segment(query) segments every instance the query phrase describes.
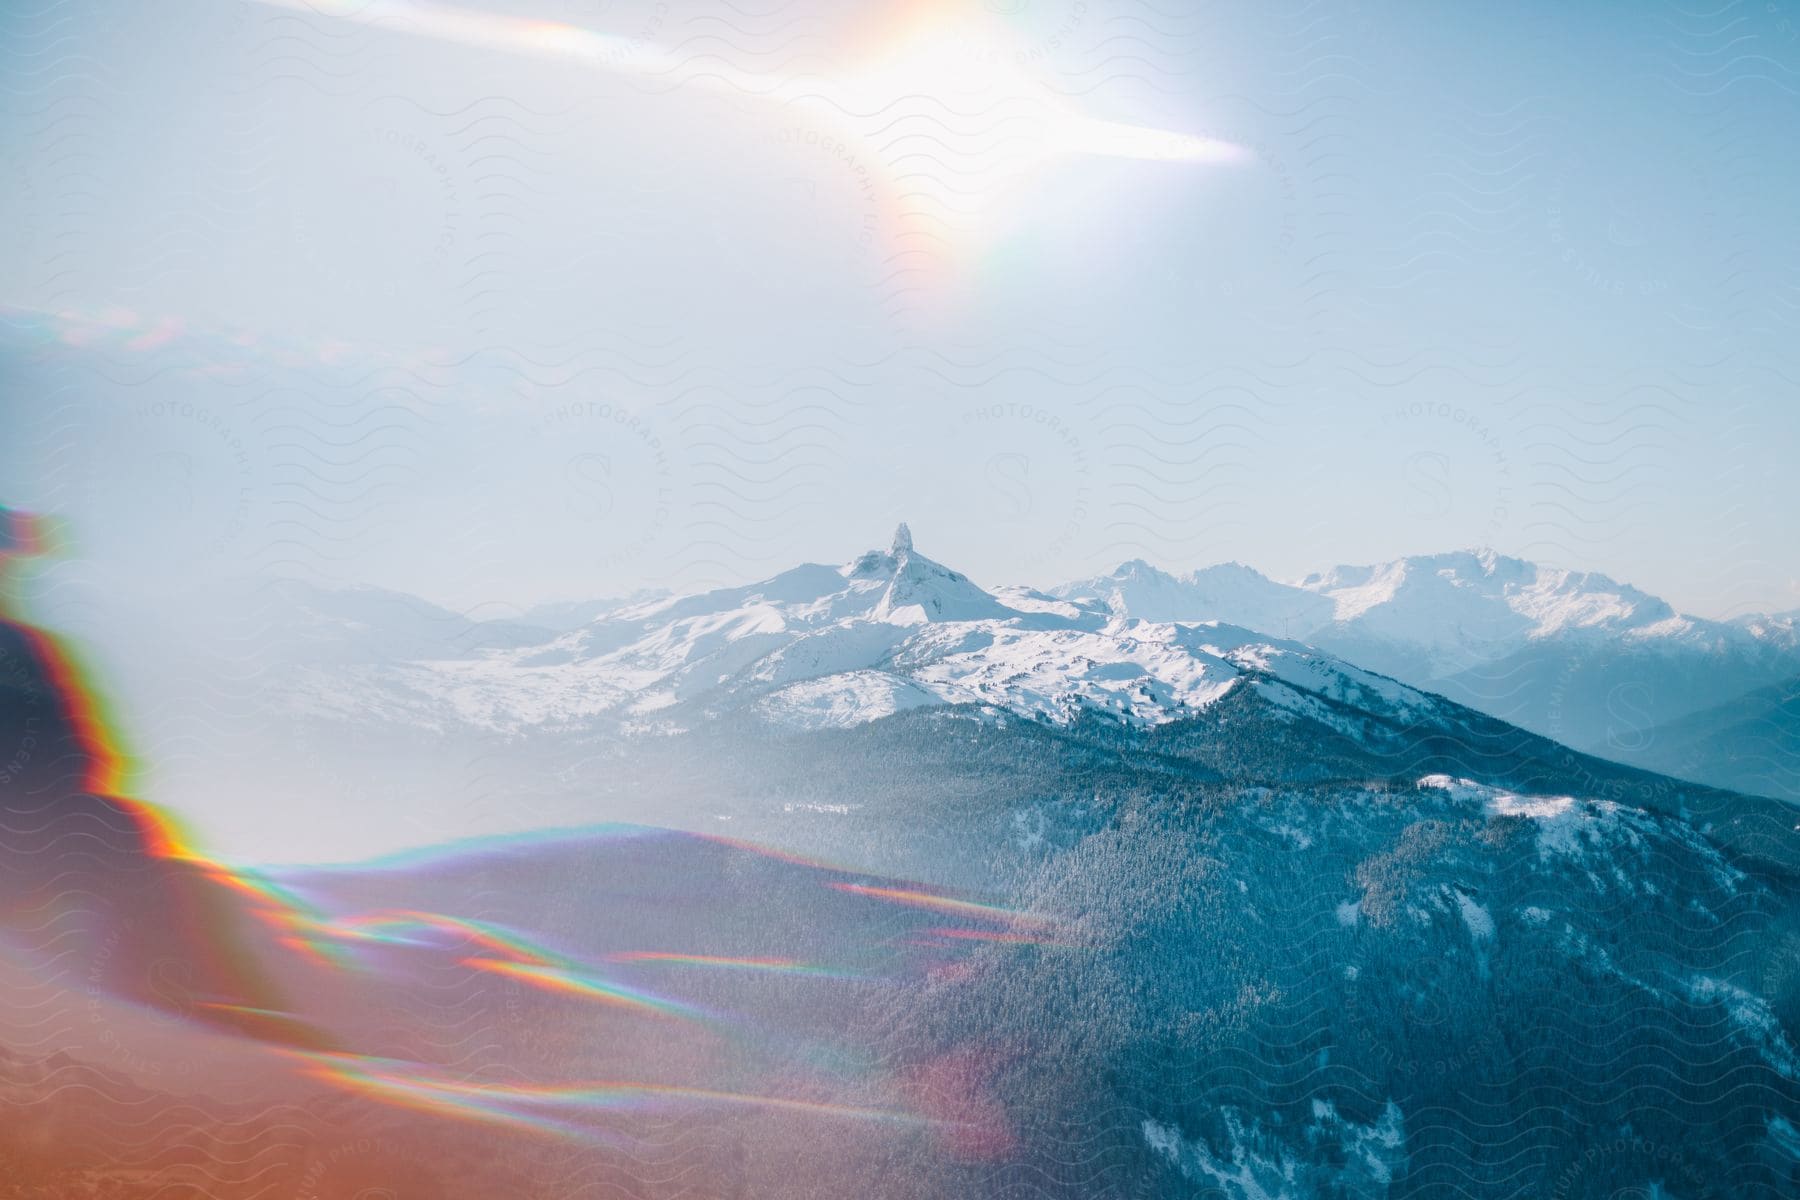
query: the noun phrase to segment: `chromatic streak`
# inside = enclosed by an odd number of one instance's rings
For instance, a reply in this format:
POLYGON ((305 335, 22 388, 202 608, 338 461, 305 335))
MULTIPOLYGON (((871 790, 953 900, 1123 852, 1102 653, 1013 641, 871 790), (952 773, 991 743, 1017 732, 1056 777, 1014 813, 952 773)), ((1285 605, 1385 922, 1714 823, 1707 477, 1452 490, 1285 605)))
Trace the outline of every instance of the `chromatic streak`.
POLYGON ((604 979, 592 974, 558 967, 499 959, 467 958, 462 960, 464 965, 518 979, 547 991, 584 997, 658 1016, 692 1018, 708 1015, 693 1007, 604 979))
MULTIPOLYGON (((255 873, 235 869, 201 854, 188 832, 158 807, 128 797, 135 767, 115 732, 118 725, 73 653, 47 632, 19 621, 9 621, 42 665, 63 713, 68 736, 79 752, 81 791, 106 798, 129 817, 146 855, 180 864, 167 916, 193 928, 182 930, 189 950, 212 961, 211 977, 221 998, 197 1005, 213 1016, 294 1043, 308 1034, 285 1016, 233 931, 233 915, 244 912, 274 931, 277 943, 332 968, 349 965, 348 950, 356 944, 429 945, 432 935, 452 935, 474 947, 461 961, 471 968, 502 975, 553 993, 578 996, 660 1017, 710 1019, 701 1009, 603 977, 589 966, 491 923, 414 910, 399 910, 332 920, 294 893, 255 873)), ((737 957, 638 950, 617 955, 613 961, 823 977, 853 977, 820 964, 779 957, 737 957)), ((0 604, 15 611, 13 559, 48 553, 56 540, 48 521, 0 508, 0 604)), ((1035 920, 1030 915, 907 889, 838 883, 832 885, 854 894, 1017 925, 1035 920)), ((821 864, 723 838, 720 844, 817 868, 821 864)))
MULTIPOLYGON (((310 869, 334 871, 350 869, 385 872, 414 869, 446 862, 464 863, 470 859, 580 840, 651 838, 667 835, 668 831, 654 827, 621 823, 606 823, 589 825, 521 830, 513 833, 474 836, 426 846, 408 848, 368 858, 310 865, 310 869)), ((309 869, 308 865, 302 864, 288 868, 296 870, 309 869)))
POLYGON ((683 966, 778 973, 823 978, 843 979, 862 978, 860 974, 785 958, 711 956, 648 951, 617 952, 606 957, 607 961, 627 963, 650 963, 683 966))
POLYGON ((95 678, 69 646, 46 631, 19 618, 12 559, 49 555, 59 549, 56 527, 45 517, 0 507, 0 617, 28 642, 49 678, 83 762, 79 790, 109 799, 132 818, 152 856, 193 863, 211 877, 276 908, 285 908, 290 900, 278 890, 200 855, 190 832, 166 811, 128 795, 141 775, 141 767, 125 750, 119 719, 107 706, 95 678))
POLYGON ((889 222, 907 227, 900 237, 947 242, 947 235, 978 232, 982 197, 1020 190, 1025 173, 1043 162, 1071 155, 1207 164, 1241 163, 1251 159, 1246 148, 1224 140, 1091 117, 1077 110, 1069 97, 1015 65, 1015 54, 970 52, 992 26, 979 23, 967 10, 922 9, 930 17, 878 42, 864 59, 840 74, 775 74, 738 68, 714 53, 686 59, 641 39, 620 37, 557 22, 527 19, 421 0, 252 0, 267 5, 484 50, 553 59, 648 81, 658 87, 701 86, 752 96, 822 127, 803 131, 822 145, 857 143, 861 152, 848 158, 856 171, 864 155, 880 167, 889 222), (953 114, 935 152, 917 150, 910 138, 888 138, 897 108, 922 100, 953 114), (1000 112, 1008 124, 1018 121, 1018 133, 972 159, 957 149, 956 125, 975 115, 992 122, 1000 112), (975 230, 962 228, 971 197, 975 200, 975 230))
POLYGON ((215 861, 190 858, 211 881, 239 896, 257 918, 274 930, 281 944, 320 965, 340 967, 349 962, 341 951, 321 936, 327 925, 319 911, 294 893, 253 872, 227 868, 215 861))
POLYGON ((1013 925, 1041 925, 1049 923, 1050 919, 1042 915, 991 905, 945 897, 919 890, 840 883, 830 885, 838 890, 900 904, 982 919, 999 921, 1013 925))
POLYGON ((320 933, 352 941, 385 945, 430 945, 420 933, 446 933, 469 940, 487 953, 470 955, 459 960, 465 966, 518 980, 548 992, 579 996, 662 1017, 702 1018, 711 1015, 691 1006, 601 977, 577 961, 538 944, 517 933, 491 923, 414 910, 402 910, 349 918, 319 925, 320 933))
MULTIPOLYGON (((559 59, 647 76, 664 76, 681 65, 680 61, 637 40, 603 34, 560 22, 523 18, 418 0, 253 0, 261 4, 354 23, 390 32, 410 33, 480 49, 559 59)), ((708 69, 729 86, 744 86, 756 77, 736 70, 710 59, 708 69)))
POLYGON ((849 874, 857 873, 852 865, 815 857, 804 856, 797 853, 719 834, 701 833, 694 836, 709 842, 788 864, 821 871, 849 874))
POLYGON ((849 1120, 887 1122, 925 1126, 939 1123, 913 1113, 833 1104, 790 1098, 639 1081, 605 1081, 539 1086, 476 1084, 428 1076, 424 1072, 388 1060, 341 1054, 296 1053, 306 1072, 319 1079, 387 1103, 476 1120, 502 1123, 570 1136, 591 1137, 605 1134, 573 1123, 575 1118, 602 1114, 662 1111, 673 1105, 692 1106, 730 1105, 801 1113, 849 1120))
MULTIPOLYGON (((278 942, 291 947, 310 945, 303 932, 318 920, 286 892, 251 874, 241 873, 200 853, 189 833, 168 813, 129 794, 138 771, 117 731, 121 726, 102 700, 103 693, 67 644, 20 618, 14 559, 52 553, 58 546, 51 525, 42 518, 0 507, 0 621, 24 642, 37 669, 47 678, 51 701, 58 707, 61 729, 81 766, 74 791, 100 798, 126 817, 135 843, 126 852, 172 864, 154 876, 160 883, 158 920, 168 921, 181 940, 182 951, 203 968, 212 994, 235 993, 242 1002, 215 1002, 198 1006, 214 1016, 279 1017, 281 1022, 262 1022, 265 1033, 281 1025, 281 1037, 319 1040, 268 1002, 277 995, 241 942, 240 918, 246 914, 276 929, 278 942)), ((91 886, 106 887, 106 880, 97 878, 91 886)))
POLYGON ((1066 941, 1048 935, 1010 930, 981 930, 942 927, 930 929, 930 934, 943 938, 1010 944, 1035 945, 1067 945, 1066 941))
MULTIPOLYGON (((292 9, 390 31, 412 33, 480 49, 562 59, 615 72, 666 80, 684 67, 686 61, 642 40, 604 34, 565 23, 520 18, 420 0, 253 0, 268 6, 292 9)), ((834 88, 815 74, 792 78, 737 69, 715 56, 707 56, 703 70, 678 82, 721 86, 791 105, 808 104, 839 112, 865 105, 876 112, 907 96, 941 92, 947 83, 975 86, 992 75, 993 63, 956 64, 964 70, 947 80, 944 48, 963 40, 968 30, 949 19, 913 31, 886 60, 866 65, 835 98, 827 94, 834 88)), ((1052 151, 1173 161, 1228 162, 1246 158, 1243 148, 1225 141, 1091 118, 1058 108, 1050 110, 1052 151)), ((1016 84, 1002 99, 1018 99, 1024 85, 1016 84)))
POLYGON ((8 334, 30 344, 132 354, 190 351, 196 359, 188 369, 201 376, 233 378, 257 364, 270 362, 282 367, 345 367, 369 362, 421 373, 449 358, 449 352, 435 348, 430 355, 398 354, 389 349, 332 339, 305 340, 239 328, 207 328, 170 314, 147 314, 119 307, 97 309, 61 308, 54 310, 0 302, 0 324, 8 334))
POLYGON ((522 935, 486 922, 414 910, 400 910, 341 919, 321 927, 328 934, 356 941, 393 945, 427 945, 428 941, 412 935, 422 931, 450 933, 467 939, 512 961, 549 966, 568 966, 572 960, 531 942, 522 935))
MULTIPOLYGON (((84 759, 80 790, 99 795, 123 798, 140 767, 125 751, 118 718, 105 705, 92 673, 79 662, 73 650, 42 629, 28 624, 20 617, 12 559, 53 555, 60 547, 59 529, 46 517, 0 507, 0 614, 29 644, 51 680, 52 688, 84 759)), ((143 826, 157 848, 171 857, 182 857, 181 848, 190 844, 187 834, 170 817, 144 804, 121 798, 121 803, 143 826)))

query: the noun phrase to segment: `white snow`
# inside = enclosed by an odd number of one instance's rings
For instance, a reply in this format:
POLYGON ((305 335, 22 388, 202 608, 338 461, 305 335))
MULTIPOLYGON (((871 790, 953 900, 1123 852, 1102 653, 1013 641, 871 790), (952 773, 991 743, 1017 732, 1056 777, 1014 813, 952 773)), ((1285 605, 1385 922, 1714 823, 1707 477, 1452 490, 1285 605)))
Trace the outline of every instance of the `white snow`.
POLYGON ((919 553, 903 525, 887 551, 869 551, 840 568, 805 564, 758 583, 687 596, 662 597, 606 608, 586 626, 535 645, 492 648, 468 656, 319 670, 299 690, 300 704, 344 718, 376 706, 385 716, 435 728, 469 725, 511 733, 542 727, 606 725, 632 733, 668 732, 729 710, 748 708, 773 723, 800 729, 844 728, 922 706, 967 704, 1062 724, 1091 714, 1146 727, 1203 711, 1250 676, 1278 705, 1338 725, 1343 716, 1319 697, 1409 720, 1436 703, 1435 699, 1301 645, 1228 624, 1148 622, 1016 587, 997 594, 919 553))
POLYGON ((1502 792, 1496 794, 1490 801, 1490 811, 1499 815, 1513 815, 1529 817, 1541 821, 1550 821, 1565 815, 1574 803, 1573 796, 1522 796, 1502 792))
POLYGON ((1493 938, 1496 930, 1495 923, 1488 909, 1469 896, 1459 891, 1456 897, 1462 919, 1474 941, 1485 941, 1493 938))
MULTIPOLYGON (((471 726, 505 733, 571 727, 663 734, 736 709, 799 728, 836 728, 928 705, 971 704, 1054 723, 1096 714, 1130 725, 1155 725, 1201 712, 1247 680, 1279 710, 1361 738, 1371 715, 1404 724, 1431 720, 1443 701, 1287 637, 1344 642, 1351 658, 1401 645, 1421 648, 1444 671, 1553 635, 1753 641, 1793 622, 1785 617, 1725 626, 1682 618, 1660 601, 1600 576, 1552 569, 1482 551, 1411 558, 1337 569, 1281 584, 1235 562, 1176 576, 1137 560, 1096 579, 1043 592, 1017 586, 991 591, 921 553, 903 524, 886 550, 872 550, 841 566, 804 564, 753 584, 692 594, 549 607, 545 627, 483 625, 395 593, 284 591, 301 647, 286 703, 334 719, 376 718, 437 730, 471 726)), ((1486 800, 1493 812, 1548 822, 1570 815, 1570 798, 1494 795, 1486 800)), ((1564 853, 1577 843, 1580 821, 1544 832, 1549 850, 1564 853)))
POLYGON ((1420 778, 1419 786, 1448 792, 1458 802, 1481 802, 1487 815, 1527 817, 1536 825, 1539 857, 1582 857, 1591 846, 1619 847, 1638 844, 1642 814, 1611 801, 1597 800, 1578 801, 1572 796, 1522 795, 1500 788, 1438 774, 1420 778))
POLYGON ((1521 795, 1499 788, 1443 774, 1422 776, 1418 781, 1418 787, 1446 791, 1459 801, 1475 801, 1483 803, 1489 815, 1522 816, 1541 821, 1549 821, 1564 815, 1576 801, 1571 796, 1551 796, 1521 795))
POLYGON ((906 680, 880 671, 867 670, 850 672, 792 684, 759 700, 755 707, 760 714, 778 724, 810 730, 850 727, 907 709, 935 703, 937 698, 906 680))
POLYGON ((1631 645, 1679 642, 1743 648, 1757 641, 1792 644, 1792 622, 1770 617, 1727 625, 1678 615, 1666 602, 1599 574, 1569 571, 1479 550, 1403 558, 1364 566, 1338 566, 1287 584, 1233 562, 1174 576, 1136 559, 1105 575, 1050 589, 1056 597, 1105 609, 1118 616, 1181 622, 1220 620, 1356 654, 1355 648, 1394 647, 1418 658, 1432 678, 1450 675, 1553 637, 1612 638, 1631 645))
POLYGON ((1769 1063, 1790 1079, 1800 1078, 1800 1061, 1786 1036, 1779 1019, 1764 999, 1730 983, 1716 978, 1696 975, 1688 978, 1686 990, 1690 998, 1703 1003, 1710 1002, 1723 1005, 1737 1028, 1769 1063))
POLYGON ((1787 1158, 1800 1161, 1800 1130, 1785 1118, 1772 1113, 1767 1120, 1768 1139, 1774 1149, 1787 1158))
POLYGON ((1343 1118, 1330 1100, 1315 1098, 1312 1104, 1313 1122, 1294 1131, 1310 1145, 1331 1147, 1325 1156, 1299 1153, 1282 1139, 1279 1124, 1267 1127, 1230 1105, 1219 1110, 1227 1145, 1216 1153, 1203 1138, 1187 1139, 1178 1127, 1145 1118, 1139 1128, 1147 1146, 1206 1191, 1220 1193, 1232 1200, 1299 1200, 1327 1188, 1334 1194, 1383 1194, 1404 1159, 1405 1132, 1402 1112, 1392 1100, 1385 1102, 1381 1115, 1367 1126, 1343 1118))

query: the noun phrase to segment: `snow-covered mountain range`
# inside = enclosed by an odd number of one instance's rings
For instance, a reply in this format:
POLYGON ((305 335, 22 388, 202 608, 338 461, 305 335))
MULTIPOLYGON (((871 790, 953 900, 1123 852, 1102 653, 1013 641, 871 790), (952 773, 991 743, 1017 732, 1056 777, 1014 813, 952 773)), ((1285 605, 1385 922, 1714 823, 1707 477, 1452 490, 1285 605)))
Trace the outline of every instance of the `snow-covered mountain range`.
POLYGON ((1369 566, 1342 566, 1284 584, 1234 562, 1176 576, 1135 560, 1108 574, 1052 589, 1059 598, 1113 614, 1162 621, 1213 619, 1276 632, 1584 750, 1625 761, 1644 761, 1664 725, 1800 675, 1792 614, 1719 622, 1677 613, 1666 601, 1598 574, 1551 568, 1483 550, 1404 558, 1369 566))
MULTIPOLYGON (((747 709, 780 726, 808 729, 849 727, 912 708, 969 704, 1063 725, 1092 715, 1139 727, 1162 724, 1203 710, 1246 680, 1299 708, 1309 695, 1359 702, 1399 715, 1430 703, 1424 695, 1301 644, 1226 623, 1147 620, 1018 588, 991 592, 916 550, 903 524, 886 551, 873 550, 840 567, 805 564, 755 584, 622 606, 568 632, 547 631, 532 645, 511 625, 501 635, 477 636, 453 620, 441 624, 450 641, 438 655, 307 667, 296 696, 316 715, 377 711, 439 728, 467 725, 500 732, 592 725, 639 733, 681 731, 709 717, 747 709)), ((418 613, 389 604, 416 640, 418 613)))
POLYGON ((871 1179, 901 1180, 892 1200, 984 1193, 1005 1172, 1047 1195, 1369 1196, 1455 1194, 1509 1200, 1524 1189, 1591 1199, 1633 1193, 1790 1196, 1800 1180, 1798 841, 1792 807, 1605 763, 1304 645, 1227 624, 1150 621, 1022 589, 989 590, 920 554, 903 530, 888 549, 739 588, 610 606, 571 627, 471 621, 389 592, 269 589, 269 632, 285 639, 287 675, 246 669, 259 691, 337 713, 335 724, 283 719, 214 828, 240 813, 298 862, 322 839, 407 851, 372 862, 234 876, 220 861, 169 856, 126 798, 93 793, 108 753, 35 630, 0 621, 0 740, 35 746, 1 796, 0 893, 18 913, 0 952, 19 1002, 1 1007, 30 1053, 0 1052, 0 1098, 27 1115, 0 1157, 39 1194, 165 1194, 206 1136, 205 1184, 217 1194, 353 1195, 367 1178, 442 1197, 576 1193, 617 1166, 621 1129, 686 1182, 717 1172, 719 1193, 843 1196, 871 1179), (255 1104, 203 1110, 179 1094, 117 1084, 177 1059, 267 1065, 267 1042, 314 1062, 382 1072, 366 1096, 314 1071, 258 1082, 255 1104), (683 1112, 593 1102, 625 1088, 697 1104, 683 1112), (422 1174, 350 1174, 353 1143, 422 1174), (307 1148, 283 1160, 251 1152, 265 1136, 307 1148), (480 1121, 467 1121, 470 1071, 482 1074, 480 1121), (1568 1131, 1600 1131, 1601 1160, 1568 1131))
MULTIPOLYGON (((952 706, 1067 725, 1092 718, 1143 730, 1193 717, 1242 687, 1291 712, 1336 704, 1410 725, 1443 698, 1599 756, 1668 769, 1658 729, 1800 674, 1790 619, 1774 617, 1723 623, 1681 615, 1661 600, 1597 574, 1552 569, 1487 552, 1452 553, 1335 569, 1283 584, 1236 563, 1175 575, 1135 560, 1106 575, 1044 590, 984 586, 919 552, 903 524, 889 546, 840 565, 803 564, 757 583, 690 594, 555 606, 506 622, 475 622, 410 598, 366 588, 337 593, 284 585, 280 623, 294 633, 289 705, 314 717, 509 736, 560 731, 626 736, 677 733, 729 714, 746 714, 783 729, 849 728, 907 710, 952 706)), ((1689 752, 1683 774, 1700 782, 1724 781, 1728 768, 1689 752)))
POLYGON ((1183 575, 1170 575, 1138 559, 1109 574, 1053 589, 1058 596, 1103 604, 1109 611, 1156 620, 1220 619, 1309 641, 1328 636, 1402 648, 1435 676, 1450 676, 1548 638, 1574 636, 1748 646, 1758 642, 1757 627, 1704 621, 1678 614, 1666 602, 1601 575, 1549 568, 1482 550, 1405 558, 1368 566, 1340 566, 1283 584, 1237 563, 1212 566, 1183 575))
POLYGON ((1551 568, 1484 550, 1402 558, 1369 566, 1339 566, 1292 583, 1279 583, 1242 564, 1228 563, 1176 576, 1136 559, 1110 573, 1051 589, 1057 597, 1119 615, 1166 621, 1221 620, 1360 655, 1359 661, 1381 668, 1397 666, 1407 675, 1446 680, 1543 645, 1677 651, 1769 659, 1795 648, 1794 614, 1759 615, 1722 623, 1677 613, 1666 601, 1599 574, 1551 568))
MULTIPOLYGON (((1794 899, 1799 858, 1791 809, 1602 763, 1310 651, 1210 627, 1118 622, 1022 593, 985 593, 898 541, 891 550, 745 589, 653 605, 612 631, 626 643, 590 656, 603 674, 653 664, 658 686, 697 694, 650 713, 696 719, 690 733, 597 746, 574 780, 584 827, 547 831, 533 772, 561 738, 431 737, 429 751, 472 791, 415 776, 413 852, 368 863, 236 875, 221 862, 164 855, 127 798, 92 793, 102 752, 33 630, 0 623, 0 741, 38 746, 0 796, 0 893, 19 914, 0 941, 0 1031, 0 1151, 15 1195, 510 1196, 645 1192, 617 1164, 649 1161, 707 1194, 926 1197, 1009 1194, 986 1181, 1018 1177, 1043 1197, 1559 1196, 1681 1195, 1792 1196, 1800 1179, 1800 956, 1794 899), (757 719, 756 706, 794 685, 745 682, 827 630, 897 638, 1052 639, 1050 680, 1078 716, 1112 692, 1053 682, 1084 664, 1067 646, 1118 642, 1097 683, 1165 678, 1164 658, 1225 683, 1190 719, 1042 722, 930 707, 823 733, 785 732, 757 719), (512 836, 417 851, 419 831, 438 840, 490 790, 512 836), (720 630, 771 640, 719 691, 720 630), (255 1077, 254 1091, 188 1092, 227 1068, 255 1077), (615 824, 628 802, 655 814, 657 827, 615 824), (272 1047, 319 1070, 271 1071, 272 1047), (663 670, 680 647, 707 653, 663 670)), ((323 605, 301 626, 314 653, 339 619, 356 626, 334 665, 390 671, 455 660, 522 672, 521 649, 393 596, 282 591, 281 602, 323 605), (437 660, 365 660, 390 624, 447 640, 437 660)), ((242 808, 364 838, 396 803, 325 783, 286 802, 262 761, 242 808)), ((888 656, 868 667, 934 694, 943 681, 888 656)), ((522 629, 581 664, 590 646, 522 629)))

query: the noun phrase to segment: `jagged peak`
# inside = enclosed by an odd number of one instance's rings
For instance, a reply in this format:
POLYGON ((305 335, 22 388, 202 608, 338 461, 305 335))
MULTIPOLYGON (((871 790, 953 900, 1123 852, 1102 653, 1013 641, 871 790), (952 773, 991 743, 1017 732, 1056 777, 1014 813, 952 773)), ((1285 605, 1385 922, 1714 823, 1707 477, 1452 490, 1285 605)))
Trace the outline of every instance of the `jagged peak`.
POLYGON ((911 532, 906 522, 900 522, 895 531, 890 549, 890 553, 897 556, 903 553, 911 553, 914 549, 911 532))

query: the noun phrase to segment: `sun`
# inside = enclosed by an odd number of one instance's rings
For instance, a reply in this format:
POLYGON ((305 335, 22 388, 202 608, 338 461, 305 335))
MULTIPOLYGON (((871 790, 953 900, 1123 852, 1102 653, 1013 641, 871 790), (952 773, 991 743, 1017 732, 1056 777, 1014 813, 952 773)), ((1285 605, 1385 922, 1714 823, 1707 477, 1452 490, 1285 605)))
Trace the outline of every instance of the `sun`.
POLYGON ((992 237, 998 224, 1017 218, 1044 189, 1034 187, 1047 166, 1086 157, 1217 167, 1249 160, 1248 151, 1230 141, 1096 116, 1055 87, 1004 17, 958 5, 907 6, 838 57, 835 69, 794 76, 725 63, 711 55, 692 63, 663 48, 560 22, 526 19, 421 0, 253 0, 416 37, 456 43, 497 53, 563 60, 597 72, 653 78, 658 85, 724 89, 790 114, 858 151, 857 159, 875 165, 906 231, 963 249, 992 237))
POLYGON ((865 40, 870 49, 833 76, 788 94, 787 101, 838 136, 857 141, 882 163, 909 227, 930 227, 938 238, 959 243, 983 241, 1022 207, 1046 167, 1080 156, 1210 165, 1232 164, 1248 158, 1242 147, 1222 140, 1096 117, 1083 110, 1016 51, 1016 35, 1003 20, 935 6, 903 28, 887 27, 865 40))

